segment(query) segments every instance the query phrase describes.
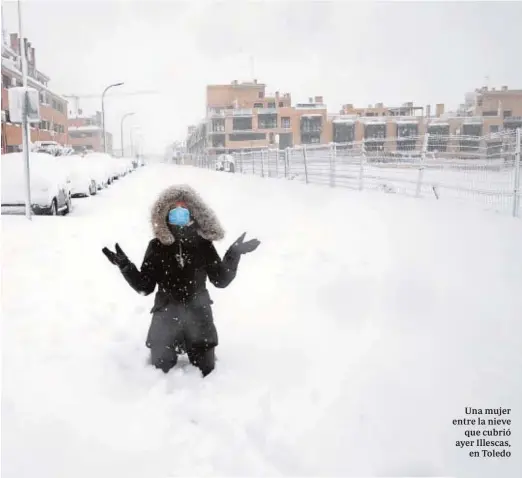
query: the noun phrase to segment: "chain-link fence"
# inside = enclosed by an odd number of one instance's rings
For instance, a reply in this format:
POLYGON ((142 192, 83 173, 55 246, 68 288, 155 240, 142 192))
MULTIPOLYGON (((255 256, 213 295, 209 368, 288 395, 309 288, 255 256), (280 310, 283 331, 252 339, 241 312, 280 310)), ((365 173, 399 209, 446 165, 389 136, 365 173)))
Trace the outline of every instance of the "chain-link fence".
MULTIPOLYGON (((360 190, 371 189, 420 197, 430 197, 438 200, 453 199, 471 200, 500 211, 509 212, 514 216, 520 216, 520 152, 521 148, 520 129, 481 137, 433 135, 411 136, 404 138, 370 138, 360 142, 294 146, 285 150, 269 149, 233 153, 234 173, 252 174, 268 178, 281 178, 332 187, 342 187, 360 190)), ((215 154, 186 155, 185 163, 199 167, 215 169, 218 158, 215 154)))

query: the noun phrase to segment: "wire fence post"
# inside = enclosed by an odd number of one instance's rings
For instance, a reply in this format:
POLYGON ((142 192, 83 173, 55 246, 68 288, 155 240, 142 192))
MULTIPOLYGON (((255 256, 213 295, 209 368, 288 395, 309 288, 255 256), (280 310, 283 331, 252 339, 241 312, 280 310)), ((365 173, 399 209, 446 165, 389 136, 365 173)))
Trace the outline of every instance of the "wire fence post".
POLYGON ((304 165, 305 179, 305 183, 308 184, 308 178, 307 159, 307 154, 306 145, 303 145, 303 157, 304 165))
POLYGON ((330 145, 329 157, 330 159, 330 187, 335 187, 336 164, 336 144, 332 142, 330 145))
POLYGON ((286 147, 284 151, 284 174, 285 180, 288 176, 288 172, 289 156, 289 147, 286 147))
POLYGON ((516 132, 515 157, 515 162, 514 167, 515 167, 513 195, 513 217, 518 217, 519 213, 520 201, 520 172, 521 150, 521 129, 517 127, 516 132))
POLYGON ((280 159, 280 153, 279 144, 276 144, 276 155, 275 170, 276 178, 279 178, 279 166, 278 166, 280 159))
POLYGON ((425 166, 426 153, 428 147, 429 133, 425 133, 423 144, 421 152, 419 169, 417 183, 416 192, 416 196, 418 199, 421 195, 421 191, 424 172, 425 166))
POLYGON ((243 174, 243 150, 240 150, 239 155, 239 161, 240 173, 243 174))
POLYGON ((366 142, 362 141, 361 146, 361 151, 359 169, 359 189, 361 192, 364 188, 364 165, 366 161, 366 148, 365 143, 366 142))
POLYGON ((267 151, 263 149, 261 151, 261 177, 264 177, 265 162, 265 158, 267 151))

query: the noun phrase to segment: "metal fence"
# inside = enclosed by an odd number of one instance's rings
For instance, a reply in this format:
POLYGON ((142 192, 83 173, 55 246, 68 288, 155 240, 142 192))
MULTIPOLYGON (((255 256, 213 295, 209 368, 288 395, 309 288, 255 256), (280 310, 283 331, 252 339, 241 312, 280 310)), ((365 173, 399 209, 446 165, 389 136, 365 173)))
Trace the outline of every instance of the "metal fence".
MULTIPOLYGON (((520 217, 520 152, 521 148, 520 129, 480 137, 462 136, 425 135, 402 138, 368 138, 359 142, 296 146, 285 150, 269 149, 235 153, 235 173, 257 175, 268 178, 281 178, 313 184, 362 190, 369 189, 418 197, 429 197, 439 200, 452 199, 471 200, 499 211, 511 213, 515 217, 520 217)), ((215 169, 218 155, 187 155, 185 162, 200 167, 215 169)))

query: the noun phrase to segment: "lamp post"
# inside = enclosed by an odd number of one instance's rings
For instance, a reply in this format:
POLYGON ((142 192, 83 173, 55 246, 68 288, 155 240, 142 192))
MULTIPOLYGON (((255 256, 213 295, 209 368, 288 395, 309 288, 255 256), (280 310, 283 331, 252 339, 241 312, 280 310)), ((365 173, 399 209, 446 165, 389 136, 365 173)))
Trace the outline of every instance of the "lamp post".
POLYGON ((125 118, 126 118, 135 114, 134 112, 132 112, 124 114, 121 120, 120 130, 121 134, 121 157, 124 157, 124 131, 123 126, 125 118))
POLYGON ((123 82, 119 82, 119 83, 112 84, 106 87, 102 94, 102 123, 103 145, 105 154, 107 152, 106 143, 105 121, 105 117, 104 100, 105 95, 110 88, 120 86, 124 84, 123 82))

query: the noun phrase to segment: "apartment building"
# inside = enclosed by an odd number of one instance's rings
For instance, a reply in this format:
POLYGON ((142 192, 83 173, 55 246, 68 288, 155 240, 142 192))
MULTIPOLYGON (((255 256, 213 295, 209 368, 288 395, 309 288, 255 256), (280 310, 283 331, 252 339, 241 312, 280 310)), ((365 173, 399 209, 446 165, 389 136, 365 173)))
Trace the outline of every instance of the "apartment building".
POLYGON ((309 102, 292 105, 291 94, 277 92, 267 95, 265 84, 254 82, 242 82, 234 81, 226 85, 208 85, 206 98, 207 110, 205 118, 197 125, 190 126, 187 133, 187 152, 207 152, 220 153, 274 147, 278 144, 281 148, 303 143, 308 144, 326 142, 325 129, 327 118, 327 109, 322 97, 309 98, 309 102))
MULTIPOLYGON (((96 112, 96 114, 91 116, 87 116, 80 112, 77 112, 74 117, 69 118, 69 124, 68 128, 69 134, 69 141, 74 150, 78 152, 89 151, 100 152, 104 151, 103 137, 102 118, 101 112, 96 112)), ((106 130, 107 153, 112 154, 113 148, 113 137, 111 133, 106 130)))
MULTIPOLYGON (((68 144, 68 133, 67 100, 61 96, 53 92, 48 86, 50 79, 47 75, 37 69, 35 48, 24 38, 28 68, 28 86, 38 89, 40 97, 40 109, 41 123, 31 125, 31 142, 46 141, 55 141, 62 145, 68 144)), ((2 99, 1 103, 2 115, 1 131, 2 135, 2 153, 18 151, 22 149, 22 130, 21 125, 11 123, 9 116, 8 89, 17 86, 22 86, 22 79, 20 49, 20 43, 18 34, 14 33, 8 37, 2 31, 2 99)))
POLYGON ((266 96, 265 85, 255 82, 249 83, 233 82, 229 85, 208 85, 207 90, 207 117, 198 124, 190 127, 187 133, 187 151, 191 153, 213 152, 217 153, 275 147, 278 137, 280 148, 301 144, 350 143, 363 140, 367 151, 407 151, 420 148, 424 133, 430 133, 428 148, 432 150, 445 151, 449 135, 458 136, 461 151, 476 151, 480 145, 479 137, 506 130, 522 127, 522 90, 511 90, 506 87, 495 89, 482 88, 466 94, 464 103, 455 111, 445 112, 445 104, 419 106, 410 101, 398 106, 385 106, 382 102, 362 108, 346 103, 337 114, 328 114, 322 97, 309 98, 309 102, 292 105, 290 93, 266 96))

